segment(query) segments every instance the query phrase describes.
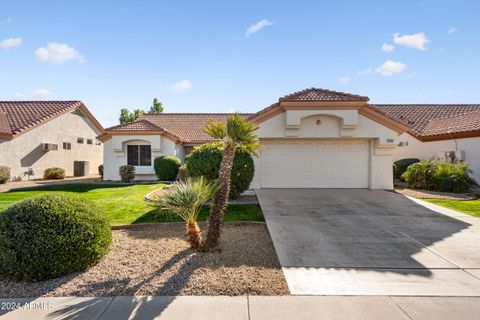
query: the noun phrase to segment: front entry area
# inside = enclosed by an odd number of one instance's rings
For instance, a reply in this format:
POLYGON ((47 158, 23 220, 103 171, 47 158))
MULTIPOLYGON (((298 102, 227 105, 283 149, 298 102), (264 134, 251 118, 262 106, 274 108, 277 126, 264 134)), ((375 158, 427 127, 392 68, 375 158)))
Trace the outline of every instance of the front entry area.
POLYGON ((301 295, 398 295, 421 296, 480 296, 480 219, 459 213, 446 215, 435 212, 417 204, 397 193, 380 190, 354 189, 261 189, 256 192, 270 234, 291 293, 301 295))
POLYGON ((338 139, 334 140, 316 139, 281 139, 262 141, 261 162, 261 188, 369 188, 369 140, 350 140, 338 139))

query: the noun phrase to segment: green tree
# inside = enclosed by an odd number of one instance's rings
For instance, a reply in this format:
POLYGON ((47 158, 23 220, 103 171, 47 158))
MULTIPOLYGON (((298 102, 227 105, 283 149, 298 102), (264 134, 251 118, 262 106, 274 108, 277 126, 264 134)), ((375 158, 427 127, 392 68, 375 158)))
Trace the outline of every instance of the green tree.
POLYGON ((227 123, 212 121, 207 124, 204 131, 212 137, 220 141, 224 146, 217 183, 219 188, 213 199, 213 203, 211 207, 207 235, 205 242, 201 245, 203 250, 211 250, 217 246, 220 233, 220 228, 223 221, 224 212, 228 203, 230 188, 232 168, 236 149, 239 148, 248 153, 258 156, 257 152, 261 146, 258 137, 255 132, 259 127, 255 124, 248 121, 239 114, 228 116, 227 123))
POLYGON ((122 108, 120 111, 120 115, 119 120, 120 124, 125 124, 134 121, 139 118, 139 117, 145 113, 144 110, 139 109, 135 109, 131 112, 126 108, 122 108))
MULTIPOLYGON (((145 111, 141 109, 135 109, 131 112, 128 108, 122 108, 120 111, 120 115, 119 120, 120 124, 125 124, 136 120, 145 113, 145 111)), ((150 108, 148 113, 153 114, 158 114, 163 112, 164 108, 163 109, 163 104, 156 98, 154 98, 153 101, 152 105, 150 108)))
POLYGON ((152 106, 150 108, 149 113, 152 114, 158 114, 163 112, 164 108, 163 109, 163 104, 156 98, 154 98, 153 101, 152 106))

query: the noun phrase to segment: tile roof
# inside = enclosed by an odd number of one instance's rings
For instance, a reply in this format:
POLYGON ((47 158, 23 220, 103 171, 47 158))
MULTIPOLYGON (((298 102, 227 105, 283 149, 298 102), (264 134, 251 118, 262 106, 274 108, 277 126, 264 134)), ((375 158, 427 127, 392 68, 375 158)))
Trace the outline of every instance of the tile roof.
MULTIPOLYGON (((209 121, 219 121, 226 122, 227 117, 232 114, 226 113, 162 113, 160 114, 144 114, 137 120, 128 124, 111 127, 106 129, 106 132, 139 131, 164 131, 176 137, 183 142, 196 143, 210 141, 214 141, 214 139, 204 132, 205 124, 209 121)), ((247 117, 251 114, 242 114, 247 117)))
POLYGON ((13 137, 50 119, 66 111, 82 105, 82 101, 0 101, 0 134, 13 137))
POLYGON ((369 101, 369 97, 352 94, 341 92, 334 91, 320 88, 309 88, 281 97, 279 100, 280 102, 285 101, 289 101, 293 102, 298 101, 353 101, 369 101))
POLYGON ((480 130, 480 104, 376 104, 371 106, 373 106, 397 118, 402 120, 410 126, 412 134, 419 137, 428 137, 456 133, 464 133, 466 132, 480 130))

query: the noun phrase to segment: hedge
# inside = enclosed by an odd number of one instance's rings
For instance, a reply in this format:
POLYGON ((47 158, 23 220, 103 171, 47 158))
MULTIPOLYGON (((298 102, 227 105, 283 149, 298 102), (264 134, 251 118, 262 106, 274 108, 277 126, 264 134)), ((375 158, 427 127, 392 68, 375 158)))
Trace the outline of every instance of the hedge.
MULTIPOLYGON (((198 177, 203 176, 210 180, 217 180, 222 156, 223 147, 221 143, 209 143, 195 148, 185 159, 185 173, 187 177, 198 177)), ((240 194, 248 189, 253 178, 254 174, 254 163, 251 155, 237 148, 232 170, 231 181, 230 198, 233 199, 237 198, 240 194)))
POLYGON ((66 175, 65 172, 66 171, 62 168, 56 167, 51 167, 53 168, 49 168, 44 171, 44 179, 64 179, 66 175))
POLYGON ((179 171, 180 165, 181 167, 181 162, 179 158, 175 156, 162 156, 154 159, 154 168, 157 178, 162 181, 174 181, 176 178, 179 171))
POLYGON ((108 219, 101 209, 91 202, 78 196, 63 194, 52 194, 33 197, 24 200, 13 205, 0 213, 0 273, 8 277, 19 280, 38 281, 57 277, 78 271, 84 270, 95 265, 107 252, 111 243, 111 232, 108 219))

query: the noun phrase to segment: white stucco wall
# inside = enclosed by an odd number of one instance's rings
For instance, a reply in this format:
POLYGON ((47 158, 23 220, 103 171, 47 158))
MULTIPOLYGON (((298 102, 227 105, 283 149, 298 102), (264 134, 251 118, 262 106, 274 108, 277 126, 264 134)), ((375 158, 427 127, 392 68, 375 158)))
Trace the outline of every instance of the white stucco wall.
MULTIPOLYGON (((312 139, 329 139, 333 138, 344 139, 368 139, 370 142, 370 165, 368 169, 369 173, 369 187, 372 189, 393 189, 393 174, 392 170, 393 154, 397 143, 398 135, 395 131, 363 116, 355 110, 328 110, 328 113, 324 110, 301 110, 300 122, 295 125, 295 118, 292 125, 293 131, 287 128, 287 113, 283 112, 259 124, 258 136, 262 139, 280 138, 289 139, 307 138, 312 139), (320 125, 317 125, 317 120, 320 120, 320 125)), ((254 158, 255 168, 255 175, 250 187, 253 188, 261 188, 261 162, 260 158, 254 158)))
POLYGON ((89 174, 98 174, 98 167, 103 161, 103 145, 96 145, 96 137, 100 132, 88 118, 72 113, 67 113, 34 128, 9 141, 0 140, 0 165, 5 165, 11 168, 12 179, 18 180, 27 179, 24 173, 28 168, 32 168, 35 174, 32 178, 43 178, 43 173, 45 169, 52 167, 60 167, 66 169, 66 176, 73 176, 74 165, 74 161, 89 161, 89 174), (52 143, 58 145, 58 151, 42 151, 41 143, 52 143), (63 150, 63 142, 67 142, 71 143, 71 150, 63 150), (77 137, 84 138, 84 144, 77 144, 77 137), (87 144, 87 139, 93 139, 93 145, 87 144))
POLYGON ((117 135, 104 142, 104 180, 120 181, 120 177, 118 172, 120 166, 127 164, 127 145, 132 145, 147 144, 151 145, 152 155, 152 162, 151 166, 136 166, 136 180, 157 180, 153 166, 155 158, 161 156, 167 156, 171 155, 176 156, 181 156, 183 153, 183 147, 178 145, 173 141, 163 136, 157 135, 134 135, 130 136, 124 135, 117 135))
POLYGON ((437 156, 441 153, 448 151, 460 150, 464 152, 466 162, 470 164, 470 167, 476 180, 480 183, 480 137, 473 137, 471 138, 443 140, 439 141, 423 142, 417 139, 408 133, 403 133, 398 140, 400 142, 407 142, 408 146, 396 147, 394 154, 394 161, 401 159, 407 158, 430 159, 437 156))

